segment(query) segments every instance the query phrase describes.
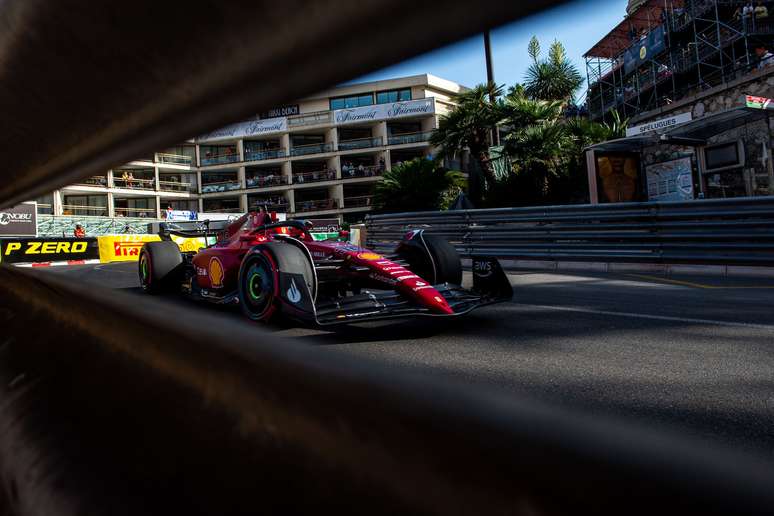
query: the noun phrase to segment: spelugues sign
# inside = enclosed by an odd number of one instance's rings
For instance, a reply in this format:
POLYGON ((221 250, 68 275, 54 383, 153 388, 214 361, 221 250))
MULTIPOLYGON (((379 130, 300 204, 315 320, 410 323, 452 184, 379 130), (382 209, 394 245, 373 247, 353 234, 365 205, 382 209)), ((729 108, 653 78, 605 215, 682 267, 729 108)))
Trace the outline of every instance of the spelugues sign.
POLYGON ((95 259, 99 258, 99 250, 96 238, 22 238, 18 239, 10 238, 0 240, 0 260, 4 263, 32 263, 77 260, 95 259))

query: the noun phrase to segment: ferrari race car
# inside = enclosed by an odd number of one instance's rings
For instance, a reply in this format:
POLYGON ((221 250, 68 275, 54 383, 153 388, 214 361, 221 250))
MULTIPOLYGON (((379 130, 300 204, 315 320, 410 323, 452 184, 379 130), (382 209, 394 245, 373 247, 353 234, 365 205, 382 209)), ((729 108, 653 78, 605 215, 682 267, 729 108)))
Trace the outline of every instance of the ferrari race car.
POLYGON ((473 289, 462 289, 462 268, 458 252, 445 240, 418 230, 408 232, 392 254, 382 255, 349 243, 335 240, 314 241, 305 222, 296 220, 275 222, 263 211, 249 213, 227 226, 215 236, 205 222, 193 229, 181 229, 166 223, 160 233, 163 241, 145 243, 139 255, 139 276, 142 288, 150 294, 179 290, 192 298, 218 304, 238 304, 246 316, 255 321, 266 321, 279 313, 296 320, 315 325, 327 325, 416 315, 445 317, 465 314, 478 307, 512 299, 512 287, 496 258, 478 257, 473 258, 473 289), (217 242, 196 252, 181 252, 177 244, 170 239, 173 235, 183 237, 202 237, 217 242))

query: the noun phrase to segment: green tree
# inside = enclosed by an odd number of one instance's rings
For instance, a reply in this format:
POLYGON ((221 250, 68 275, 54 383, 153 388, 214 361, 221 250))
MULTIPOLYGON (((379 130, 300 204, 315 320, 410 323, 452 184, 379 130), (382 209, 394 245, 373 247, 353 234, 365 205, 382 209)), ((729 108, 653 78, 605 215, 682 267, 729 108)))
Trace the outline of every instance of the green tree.
POLYGON ((472 158, 476 160, 484 176, 488 187, 494 185, 496 180, 489 153, 491 129, 502 120, 501 86, 480 84, 473 88, 455 95, 452 100, 456 105, 452 111, 439 117, 439 127, 434 132, 430 140, 432 144, 440 149, 440 156, 453 158, 460 155, 463 150, 469 149, 472 158))
POLYGON ((541 49, 539 41, 533 35, 528 46, 528 53, 533 60, 526 72, 524 82, 524 92, 532 99, 561 101, 567 103, 572 101, 576 92, 583 82, 582 75, 567 56, 564 46, 556 40, 551 44, 547 58, 541 58, 541 49))
POLYGON ((446 209, 456 197, 466 187, 464 176, 461 172, 453 171, 440 167, 438 161, 421 158, 415 158, 392 168, 383 174, 383 180, 377 183, 375 191, 375 203, 378 209, 391 212, 416 211, 446 209))

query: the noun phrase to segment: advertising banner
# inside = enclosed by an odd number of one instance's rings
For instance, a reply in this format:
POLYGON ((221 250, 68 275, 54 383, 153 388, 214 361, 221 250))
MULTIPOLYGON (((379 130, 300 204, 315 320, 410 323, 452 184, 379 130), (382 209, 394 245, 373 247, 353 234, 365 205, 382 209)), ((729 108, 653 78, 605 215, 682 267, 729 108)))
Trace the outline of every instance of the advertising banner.
POLYGON ((121 261, 137 261, 142 247, 145 242, 158 241, 162 239, 157 235, 139 235, 128 234, 124 235, 109 235, 97 237, 99 252, 99 258, 102 263, 121 261))
POLYGON ((435 104, 433 98, 417 100, 373 105, 349 109, 334 110, 334 124, 341 125, 399 118, 429 114, 435 113, 435 104))
POLYGON ((691 157, 687 157, 646 166, 646 176, 648 195, 648 201, 681 201, 694 199, 691 157))
POLYGON ((37 206, 35 202, 23 203, 11 208, 0 211, 0 237, 37 237, 37 206))
POLYGON ((181 210, 168 210, 162 213, 167 221, 193 221, 197 220, 197 211, 181 210))
POLYGON ((252 137, 267 134, 285 132, 288 126, 286 117, 258 120, 254 120, 233 124, 201 136, 196 139, 198 143, 205 143, 220 140, 225 140, 252 137))
POLYGON ((5 263, 35 263, 60 261, 96 259, 100 257, 97 239, 93 238, 8 238, 0 240, 0 262, 5 263))
POLYGON ((633 153, 596 153, 596 159, 597 187, 599 202, 606 203, 641 201, 643 196, 641 190, 639 154, 633 153))
POLYGON ((624 53, 624 70, 626 74, 629 74, 647 60, 651 59, 666 49, 664 26, 660 25, 648 33, 647 36, 641 39, 637 42, 624 53))

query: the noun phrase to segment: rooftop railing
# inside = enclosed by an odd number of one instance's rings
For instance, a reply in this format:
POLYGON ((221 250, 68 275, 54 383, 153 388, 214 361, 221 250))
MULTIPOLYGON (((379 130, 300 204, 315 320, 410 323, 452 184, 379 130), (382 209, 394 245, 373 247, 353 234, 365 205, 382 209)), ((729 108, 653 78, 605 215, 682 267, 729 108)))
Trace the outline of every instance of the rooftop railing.
POLYGON ((202 211, 202 213, 241 213, 244 211, 238 207, 232 208, 207 208, 202 211))
POLYGON ((398 145, 416 143, 425 142, 429 141, 432 135, 432 131, 427 131, 425 132, 421 132, 397 134, 392 135, 388 137, 388 145, 398 145))
POLYGON ((330 143, 320 143, 318 144, 313 144, 293 146, 290 151, 290 156, 299 156, 323 153, 332 152, 333 150, 333 145, 330 143))
POLYGON ((368 148, 378 147, 383 145, 383 137, 366 137, 368 138, 363 138, 339 141, 338 148, 340 151, 344 151, 368 148))

